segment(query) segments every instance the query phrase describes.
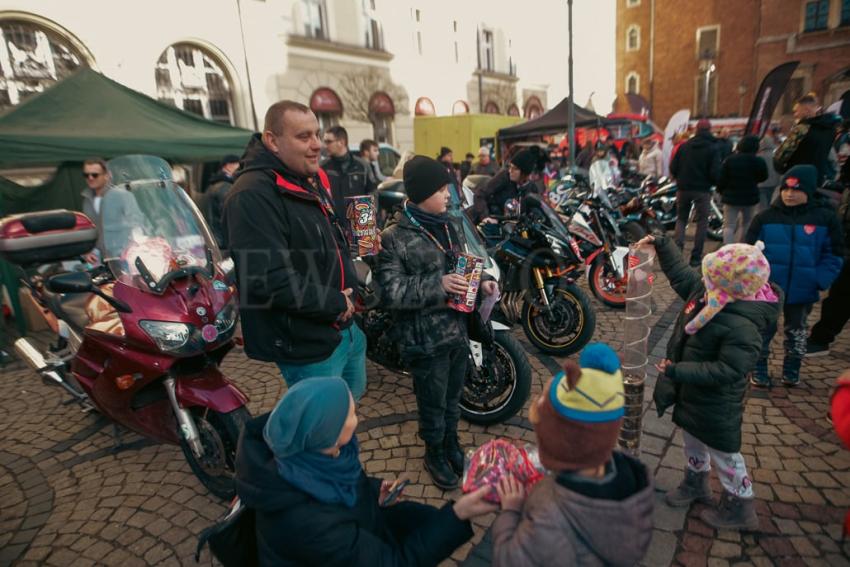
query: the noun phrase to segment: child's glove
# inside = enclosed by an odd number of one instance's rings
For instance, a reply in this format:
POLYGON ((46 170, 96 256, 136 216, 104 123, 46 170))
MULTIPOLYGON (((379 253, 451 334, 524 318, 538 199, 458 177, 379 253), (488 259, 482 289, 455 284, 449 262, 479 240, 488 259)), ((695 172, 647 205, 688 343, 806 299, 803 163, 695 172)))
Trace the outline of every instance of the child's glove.
POLYGON ((666 409, 674 405, 676 401, 677 387, 673 380, 663 372, 659 372, 653 394, 653 400, 656 406, 658 417, 662 417, 666 409))

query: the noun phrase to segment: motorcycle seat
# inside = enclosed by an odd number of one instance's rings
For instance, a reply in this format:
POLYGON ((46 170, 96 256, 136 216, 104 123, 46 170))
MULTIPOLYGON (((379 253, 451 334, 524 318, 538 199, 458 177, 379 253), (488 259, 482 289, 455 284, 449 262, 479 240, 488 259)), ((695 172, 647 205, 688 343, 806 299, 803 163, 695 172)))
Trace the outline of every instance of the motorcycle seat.
POLYGON ((74 331, 81 332, 90 323, 89 318, 86 309, 91 294, 85 293, 63 294, 51 292, 45 289, 42 294, 49 310, 55 315, 69 324, 74 331))

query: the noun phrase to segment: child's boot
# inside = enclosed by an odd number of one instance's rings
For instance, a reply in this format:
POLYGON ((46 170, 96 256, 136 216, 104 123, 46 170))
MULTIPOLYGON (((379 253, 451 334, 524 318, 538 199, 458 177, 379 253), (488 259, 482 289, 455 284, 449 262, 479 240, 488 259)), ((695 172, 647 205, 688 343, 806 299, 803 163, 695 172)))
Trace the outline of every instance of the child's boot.
POLYGON ((758 529, 759 523, 755 510, 753 498, 740 498, 724 490, 717 507, 704 510, 700 516, 703 521, 715 529, 744 530, 753 530, 758 529))
POLYGON ((768 359, 765 357, 758 360, 755 370, 750 375, 750 383, 755 386, 760 387, 770 388, 772 385, 768 370, 768 359))
POLYGON ((798 385, 800 381, 800 371, 802 359, 798 357, 786 356, 783 362, 783 374, 782 381, 783 385, 791 387, 798 385))
POLYGON ((696 472, 686 467, 685 472, 685 477, 676 489, 668 492, 665 496, 665 500, 667 504, 673 507, 683 507, 688 506, 693 502, 698 500, 705 503, 710 503, 712 494, 709 483, 709 475, 710 471, 696 472))

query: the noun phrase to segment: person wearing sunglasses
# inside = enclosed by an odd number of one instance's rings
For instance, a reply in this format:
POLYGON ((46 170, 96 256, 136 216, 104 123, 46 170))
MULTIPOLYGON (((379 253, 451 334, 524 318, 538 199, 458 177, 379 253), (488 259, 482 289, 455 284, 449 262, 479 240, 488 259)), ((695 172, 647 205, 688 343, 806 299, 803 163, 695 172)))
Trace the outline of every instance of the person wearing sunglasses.
POLYGON ((100 262, 100 253, 103 249, 103 238, 99 220, 102 200, 109 186, 110 180, 105 160, 98 158, 91 158, 84 161, 82 174, 86 183, 86 187, 81 194, 83 198, 82 210, 98 227, 98 238, 96 248, 84 256, 87 263, 94 265, 100 262))
POLYGON ((96 246, 91 252, 83 256, 85 261, 94 266, 120 254, 129 239, 129 233, 134 230, 146 231, 145 220, 132 194, 124 188, 116 187, 111 184, 111 178, 105 161, 100 158, 91 158, 83 162, 83 175, 87 186, 81 194, 83 198, 82 211, 95 223, 98 234, 96 246))

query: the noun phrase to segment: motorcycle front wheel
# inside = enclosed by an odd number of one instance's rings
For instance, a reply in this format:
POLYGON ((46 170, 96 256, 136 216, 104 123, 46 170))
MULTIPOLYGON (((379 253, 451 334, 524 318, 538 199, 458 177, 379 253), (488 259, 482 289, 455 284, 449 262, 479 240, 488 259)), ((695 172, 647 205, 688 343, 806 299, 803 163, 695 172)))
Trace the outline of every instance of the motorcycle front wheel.
POLYGON ((512 337, 509 331, 496 331, 493 349, 483 349, 483 360, 480 368, 476 367, 474 360, 470 356, 460 407, 462 417, 468 422, 483 425, 488 425, 503 422, 513 416, 522 408, 529 397, 532 377, 531 369, 525 351, 518 341, 512 337))
POLYGON ((223 500, 231 500, 235 495, 235 460, 238 440, 246 422, 252 418, 250 413, 244 406, 227 413, 222 413, 203 407, 193 407, 190 411, 197 427, 204 452, 203 456, 199 458, 195 456, 182 434, 178 432, 181 449, 192 471, 204 486, 213 494, 223 500))
POLYGON ((592 292, 597 299, 607 306, 615 308, 625 308, 627 285, 627 277, 618 278, 609 265, 609 263, 601 253, 594 261, 589 272, 588 281, 592 292))
POLYGON ((568 356, 581 350, 592 338, 595 328, 595 314, 589 299, 583 291, 573 284, 569 284, 556 288, 550 299, 549 309, 544 309, 536 303, 530 303, 527 298, 523 305, 521 316, 522 327, 527 337, 532 344, 545 353, 558 356, 568 356))

